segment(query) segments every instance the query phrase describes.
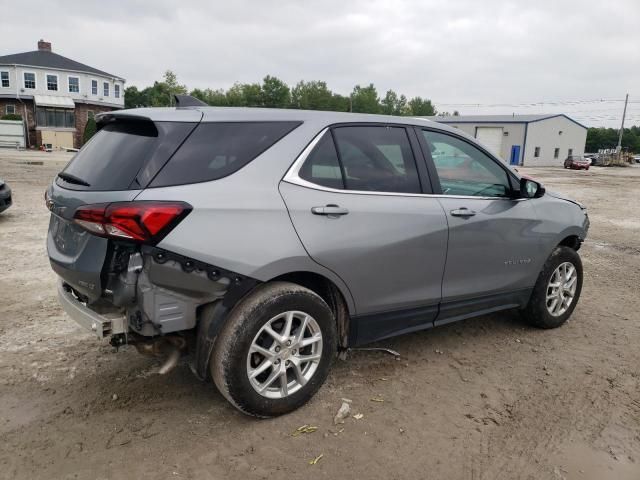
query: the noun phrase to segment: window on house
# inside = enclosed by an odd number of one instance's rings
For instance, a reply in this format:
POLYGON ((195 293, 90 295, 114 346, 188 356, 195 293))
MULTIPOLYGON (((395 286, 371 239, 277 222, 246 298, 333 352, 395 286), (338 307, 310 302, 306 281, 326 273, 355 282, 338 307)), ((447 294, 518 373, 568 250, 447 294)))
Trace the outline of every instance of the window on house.
POLYGON ((534 157, 536 158, 539 158, 540 154, 540 147, 535 147, 534 153, 534 157))
POLYGON ((116 84, 114 86, 114 94, 115 98, 120 98, 120 85, 116 84))
POLYGON ((35 73, 25 72, 24 73, 24 88, 29 89, 35 89, 36 87, 36 78, 35 73))
POLYGON ((9 75, 9 71, 2 71, 0 74, 1 87, 6 88, 10 87, 9 75))
POLYGON ((11 104, 7 104, 5 108, 5 113, 9 115, 10 114, 15 114, 15 105, 11 104))
POLYGON ((571 148, 569 149, 568 150, 568 156, 571 156, 573 153, 573 149, 571 148))
POLYGON ((36 120, 37 126, 42 127, 71 128, 75 128, 75 117, 73 109, 62 109, 38 107, 36 110, 36 120))
POLYGON ((109 95, 109 84, 108 82, 104 82, 103 85, 103 95, 106 97, 110 96, 109 95))
POLYGON ((559 148, 555 148, 554 151, 554 159, 558 159, 559 158, 559 154, 560 150, 559 148))
POLYGON ((71 93, 79 93, 79 78, 77 77, 69 77, 68 80, 68 91, 71 93))
POLYGON ((91 80, 91 94, 94 95, 98 95, 98 81, 96 80, 91 80))
POLYGON ((47 89, 47 90, 52 91, 57 91, 58 89, 58 76, 56 75, 46 75, 47 89))

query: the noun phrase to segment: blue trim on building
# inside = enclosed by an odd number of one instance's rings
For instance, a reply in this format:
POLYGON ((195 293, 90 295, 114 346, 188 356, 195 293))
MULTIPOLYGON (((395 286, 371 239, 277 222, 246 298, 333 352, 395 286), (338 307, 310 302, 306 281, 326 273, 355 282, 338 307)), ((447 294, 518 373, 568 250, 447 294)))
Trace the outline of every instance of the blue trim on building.
POLYGON ((522 152, 522 159, 520 163, 521 166, 524 166, 525 155, 526 149, 526 145, 528 129, 528 123, 525 123, 525 127, 523 143, 522 152))

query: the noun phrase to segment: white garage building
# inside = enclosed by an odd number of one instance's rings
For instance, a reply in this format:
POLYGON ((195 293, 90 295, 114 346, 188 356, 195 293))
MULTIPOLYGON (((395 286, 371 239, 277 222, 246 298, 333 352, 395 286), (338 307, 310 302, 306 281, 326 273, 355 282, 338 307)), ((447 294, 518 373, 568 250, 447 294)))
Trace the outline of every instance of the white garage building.
POLYGON ((489 150, 511 165, 542 166, 561 166, 568 155, 580 155, 584 153, 587 132, 588 128, 563 114, 550 114, 546 115, 492 115, 470 116, 441 116, 427 117, 430 119, 457 128, 474 137, 489 150))

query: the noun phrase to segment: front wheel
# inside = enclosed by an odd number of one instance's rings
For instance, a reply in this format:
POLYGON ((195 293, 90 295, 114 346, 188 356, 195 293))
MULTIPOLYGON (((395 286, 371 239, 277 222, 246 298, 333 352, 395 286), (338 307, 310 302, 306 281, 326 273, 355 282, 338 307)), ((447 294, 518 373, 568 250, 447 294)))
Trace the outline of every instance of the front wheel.
POLYGON ((522 313, 525 319, 534 326, 547 329, 562 326, 571 315, 580 297, 583 279, 583 270, 580 257, 576 251, 568 247, 559 246, 552 253, 544 265, 535 285, 529 302, 522 313))
POLYGON ((332 359, 336 353, 337 338, 335 321, 332 312, 324 300, 312 291, 298 285, 286 282, 275 282, 260 286, 235 306, 215 342, 210 364, 211 373, 216 386, 229 402, 244 413, 265 418, 280 415, 294 410, 306 403, 317 391, 326 379, 332 359))

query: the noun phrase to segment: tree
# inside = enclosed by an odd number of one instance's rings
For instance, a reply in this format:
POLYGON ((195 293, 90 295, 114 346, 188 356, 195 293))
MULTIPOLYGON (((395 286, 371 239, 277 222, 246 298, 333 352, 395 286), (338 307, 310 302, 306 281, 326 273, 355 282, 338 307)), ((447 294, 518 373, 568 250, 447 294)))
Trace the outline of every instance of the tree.
POLYGON ((351 95, 351 109, 353 112, 366 113, 373 113, 371 114, 379 113, 380 107, 379 98, 375 87, 372 83, 365 87, 358 85, 355 86, 351 95))
POLYGON ((83 144, 86 144, 92 137, 96 133, 97 129, 97 126, 95 120, 93 116, 92 116, 88 118, 83 134, 83 144))
POLYGON ((176 74, 170 70, 166 70, 164 74, 164 88, 167 93, 169 97, 169 105, 172 106, 174 105, 174 94, 187 94, 187 87, 178 83, 176 74))
POLYGON ((409 114, 407 102, 407 98, 403 95, 398 96, 397 93, 392 90, 388 90, 385 96, 381 101, 381 113, 389 115, 405 115, 409 114))
POLYGON ((286 108, 290 106, 291 100, 291 93, 289 88, 281 79, 268 75, 263 79, 262 90, 262 105, 266 107, 275 108, 286 108))
POLYGON ((291 90, 291 108, 314 110, 332 110, 335 102, 332 93, 328 88, 325 82, 321 81, 311 81, 309 82, 301 81, 291 90))
POLYGON ((190 92, 190 95, 212 106, 228 106, 227 98, 225 93, 223 89, 213 90, 208 88, 204 90, 195 89, 190 92))
POLYGON ((135 86, 130 86, 125 89, 124 94, 125 108, 134 108, 150 106, 149 97, 149 87, 141 91, 135 86))
POLYGON ((417 96, 408 101, 408 105, 409 115, 416 116, 431 116, 436 115, 436 110, 431 101, 431 100, 417 96))
POLYGON ((244 105, 250 107, 259 107, 263 106, 263 94, 262 89, 260 84, 255 83, 251 84, 242 84, 241 87, 242 94, 244 101, 244 105))
POLYGON ((227 104, 229 106, 237 107, 242 106, 246 106, 243 89, 241 84, 236 82, 232 87, 228 89, 225 95, 227 104))

